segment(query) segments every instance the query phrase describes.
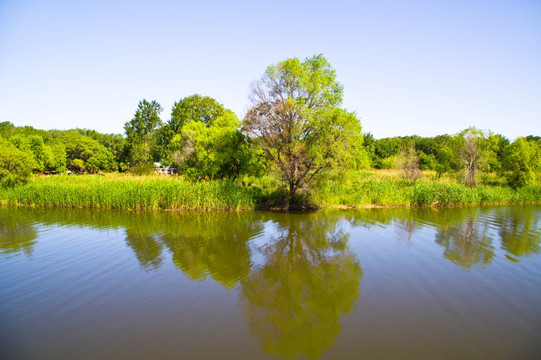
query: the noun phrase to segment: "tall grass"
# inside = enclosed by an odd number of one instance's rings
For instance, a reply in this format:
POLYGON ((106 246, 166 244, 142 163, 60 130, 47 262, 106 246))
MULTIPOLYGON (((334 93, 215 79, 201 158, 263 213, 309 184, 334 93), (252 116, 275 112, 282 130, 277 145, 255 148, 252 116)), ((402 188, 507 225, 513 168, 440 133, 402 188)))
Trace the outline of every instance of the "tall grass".
POLYGON ((251 187, 242 187, 229 181, 207 181, 191 182, 178 177, 136 176, 82 176, 46 177, 38 176, 31 182, 23 186, 0 189, 0 201, 5 204, 14 205, 40 206, 77 207, 122 209, 168 209, 191 210, 238 210, 253 209, 258 202, 261 190, 251 187))
POLYGON ((315 202, 322 206, 394 206, 437 206, 510 204, 533 203, 541 201, 541 184, 533 185, 514 190, 506 185, 482 185, 472 188, 448 179, 426 178, 412 183, 395 174, 370 173, 347 173, 333 178, 329 178, 319 183, 314 195, 315 202))
MULTIPOLYGON (((216 180, 206 181, 189 181, 179 177, 118 175, 98 176, 37 176, 28 184, 12 188, 0 188, 0 204, 34 206, 79 207, 120 209, 227 210, 249 210, 258 207, 273 207, 273 198, 287 191, 280 188, 280 183, 271 178, 244 178, 237 183, 216 180)), ((372 172, 351 172, 325 178, 319 182, 311 194, 300 194, 299 199, 304 199, 313 204, 324 207, 349 206, 357 207, 372 206, 444 206, 537 203, 541 202, 541 184, 536 184, 515 190, 505 185, 481 185, 474 188, 467 187, 450 179, 439 179, 427 177, 412 184, 397 174, 372 172)))

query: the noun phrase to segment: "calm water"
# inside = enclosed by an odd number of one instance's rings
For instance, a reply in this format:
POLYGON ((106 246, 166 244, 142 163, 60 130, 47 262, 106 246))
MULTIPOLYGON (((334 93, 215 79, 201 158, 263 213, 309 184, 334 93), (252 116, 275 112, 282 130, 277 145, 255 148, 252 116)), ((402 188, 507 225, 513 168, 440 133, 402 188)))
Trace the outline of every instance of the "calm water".
POLYGON ((0 359, 265 359, 269 358, 348 359, 541 359, 541 267, 540 244, 541 206, 520 207, 333 211, 310 214, 278 214, 263 212, 227 213, 137 213, 116 211, 0 208, 0 359))

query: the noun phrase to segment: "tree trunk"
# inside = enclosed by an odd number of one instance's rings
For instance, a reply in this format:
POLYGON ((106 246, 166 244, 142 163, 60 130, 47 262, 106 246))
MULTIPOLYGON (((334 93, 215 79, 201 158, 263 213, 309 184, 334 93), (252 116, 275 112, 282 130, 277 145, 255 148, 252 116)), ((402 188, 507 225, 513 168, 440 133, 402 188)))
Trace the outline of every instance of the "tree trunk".
POLYGON ((290 182, 290 187, 289 196, 290 200, 293 199, 293 198, 295 194, 297 189, 296 188, 294 183, 292 182, 290 182))

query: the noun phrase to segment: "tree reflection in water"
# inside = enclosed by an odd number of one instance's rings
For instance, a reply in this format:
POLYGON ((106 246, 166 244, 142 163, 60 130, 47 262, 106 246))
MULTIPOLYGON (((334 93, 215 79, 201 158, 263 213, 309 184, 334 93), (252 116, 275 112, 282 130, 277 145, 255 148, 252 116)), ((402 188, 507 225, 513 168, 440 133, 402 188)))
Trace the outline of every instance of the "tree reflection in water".
POLYGON ((499 229, 499 234, 501 238, 503 248, 510 254, 517 257, 527 256, 535 253, 539 253, 540 249, 539 243, 541 235, 539 226, 541 221, 540 212, 531 207, 521 207, 523 208, 502 209, 503 214, 499 229))
POLYGON ((242 308, 252 332, 259 340, 264 351, 285 358, 295 358, 304 355, 312 359, 317 359, 332 346, 341 329, 339 322, 341 315, 348 313, 356 302, 360 294, 360 282, 363 274, 358 259, 348 248, 347 243, 349 235, 342 230, 336 218, 330 218, 320 215, 284 215, 278 218, 278 234, 264 250, 265 264, 253 269, 250 275, 241 280, 241 296, 242 308))
POLYGON ((162 265, 163 259, 161 255, 162 253, 162 244, 157 240, 155 235, 147 232, 141 229, 126 229, 126 245, 132 249, 136 256, 142 268, 147 271, 153 270, 158 268, 162 265))
POLYGON ((15 256, 23 253, 27 256, 31 256, 37 237, 37 230, 32 224, 31 219, 24 214, 14 213, 8 208, 0 208, 0 254, 4 254, 8 256, 15 256), (16 216, 20 214, 21 216, 16 216))
POLYGON ((238 286, 241 307, 252 333, 259 341, 264 351, 285 358, 296 358, 303 355, 316 360, 332 346, 341 330, 340 316, 350 311, 360 295, 360 283, 363 275, 358 258, 348 247, 349 234, 345 227, 362 227, 369 231, 378 228, 393 228, 398 239, 406 239, 414 247, 419 238, 412 234, 428 230, 425 234, 443 248, 443 256, 462 268, 486 267, 500 250, 512 260, 540 252, 540 207, 506 207, 501 208, 401 209, 374 209, 351 211, 331 211, 312 214, 273 214, 257 212, 235 213, 198 213, 102 211, 78 209, 28 209, 0 208, 0 254, 31 254, 38 235, 38 230, 42 225, 91 227, 98 229, 120 229, 124 231, 126 244, 131 248, 143 269, 152 270, 160 268, 169 252, 176 267, 189 279, 202 280, 209 276, 228 290, 238 286), (260 266, 253 262, 261 254, 263 259, 260 266), (258 239, 266 244, 257 248, 258 239))
POLYGON ((166 232, 162 237, 162 241, 172 254, 175 266, 182 271, 188 278, 202 280, 209 274, 215 280, 228 289, 235 287, 240 279, 248 275, 251 265, 250 259, 251 255, 248 245, 249 240, 264 229, 258 213, 214 213, 204 214, 193 215, 189 218, 185 218, 186 222, 182 232, 166 232))
POLYGON ((489 224, 485 222, 477 222, 475 217, 469 217, 460 222, 447 228, 438 229, 436 233, 436 243, 444 247, 444 257, 456 264, 466 268, 470 268, 475 265, 486 266, 495 256, 492 239, 488 234, 489 224))

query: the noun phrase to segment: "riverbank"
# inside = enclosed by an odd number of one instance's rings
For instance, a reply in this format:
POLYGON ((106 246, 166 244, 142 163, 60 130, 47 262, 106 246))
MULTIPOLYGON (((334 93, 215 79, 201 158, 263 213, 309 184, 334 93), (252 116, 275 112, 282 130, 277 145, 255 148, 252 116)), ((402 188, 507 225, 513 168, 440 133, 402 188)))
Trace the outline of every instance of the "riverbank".
MULTIPOLYGON (((36 176, 27 184, 12 188, 0 188, 0 203, 5 205, 38 207, 70 207, 137 210, 246 210, 261 209, 286 210, 284 203, 285 192, 280 190, 278 183, 270 181, 242 181, 238 182, 214 180, 192 181, 186 180, 181 177, 133 176, 119 174, 103 176, 96 175, 78 176, 36 176)), ((317 190, 310 194, 300 194, 288 210, 305 210, 317 208, 344 208, 389 207, 479 205, 528 204, 541 202, 541 185, 526 186, 515 190, 505 185, 480 185, 473 189, 452 181, 427 178, 413 184, 397 176, 365 176, 346 177, 339 180, 328 179, 318 185, 317 190)))
POLYGON ((121 175, 109 176, 88 175, 84 176, 36 176, 30 183, 17 187, 0 189, 0 202, 9 205, 96 208, 104 209, 151 210, 167 209, 176 210, 247 210, 255 208, 260 191, 256 188, 244 187, 239 186, 229 181, 187 181, 179 177, 137 176, 121 175))

